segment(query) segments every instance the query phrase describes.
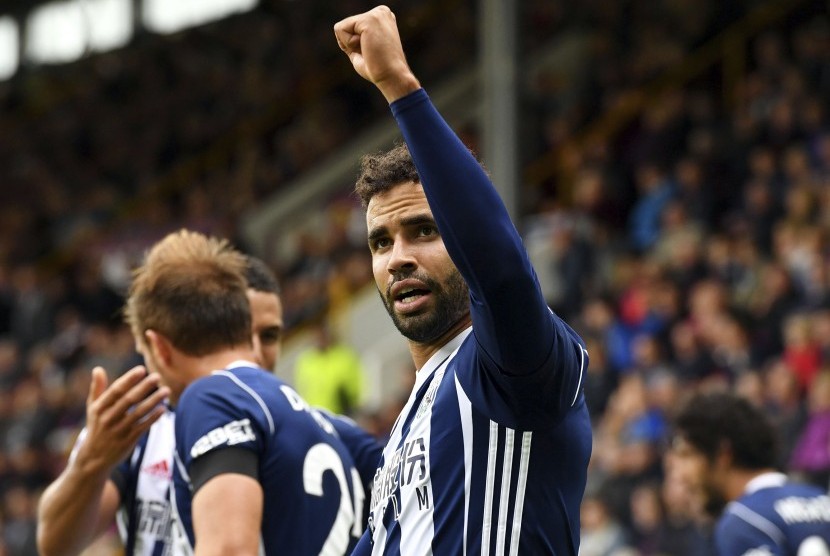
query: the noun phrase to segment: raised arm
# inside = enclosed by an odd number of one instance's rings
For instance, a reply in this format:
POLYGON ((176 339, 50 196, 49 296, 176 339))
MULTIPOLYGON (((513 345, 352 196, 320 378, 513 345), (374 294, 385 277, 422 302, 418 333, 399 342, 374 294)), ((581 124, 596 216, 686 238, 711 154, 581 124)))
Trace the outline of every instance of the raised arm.
POLYGON ((154 375, 148 376, 143 367, 136 367, 118 379, 108 388, 106 374, 101 367, 93 369, 87 404, 87 424, 84 437, 80 441, 65 470, 44 492, 39 502, 37 542, 40 554, 46 556, 78 554, 113 522, 120 500, 120 495, 110 476, 115 466, 129 455, 138 440, 163 413, 165 409, 160 404, 169 393, 166 388, 159 388, 158 377, 154 375))
POLYGON ((550 313, 521 240, 487 174, 435 109, 406 62, 393 14, 388 8, 381 6, 368 12, 343 20, 334 27, 338 42, 359 74, 376 85, 389 102, 414 160, 431 209, 448 252, 470 288, 472 303, 471 311, 477 340, 492 361, 507 375, 528 375, 546 365, 555 369, 562 384, 563 399, 572 398, 577 388, 584 358, 581 342, 569 327, 550 313))

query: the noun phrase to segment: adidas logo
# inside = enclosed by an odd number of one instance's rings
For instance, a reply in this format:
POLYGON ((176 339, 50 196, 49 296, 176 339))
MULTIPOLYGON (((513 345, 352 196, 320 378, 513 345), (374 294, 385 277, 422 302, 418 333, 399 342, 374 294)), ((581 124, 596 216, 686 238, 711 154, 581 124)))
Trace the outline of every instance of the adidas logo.
POLYGON ((167 460, 161 460, 157 462, 143 467, 142 472, 158 477, 171 478, 170 467, 167 460))

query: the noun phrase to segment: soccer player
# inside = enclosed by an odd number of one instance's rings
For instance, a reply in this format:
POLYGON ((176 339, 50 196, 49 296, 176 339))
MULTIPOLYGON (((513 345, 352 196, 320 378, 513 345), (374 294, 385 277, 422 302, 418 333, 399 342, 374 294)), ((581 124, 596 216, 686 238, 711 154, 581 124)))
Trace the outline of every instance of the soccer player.
POLYGON ((150 372, 159 374, 170 389, 170 402, 176 407, 173 514, 173 551, 178 554, 266 554, 346 554, 362 530, 362 488, 360 476, 347 449, 329 419, 313 409, 286 384, 256 364, 250 336, 251 319, 244 275, 245 258, 222 241, 184 230, 168 236, 153 247, 135 274, 124 313, 150 372))
POLYGON ((775 431, 764 414, 744 399, 730 393, 698 394, 678 413, 667 469, 670 480, 678 480, 700 499, 705 511, 718 519, 714 540, 720 556, 830 556, 830 499, 825 491, 813 486, 793 483, 775 469, 776 455, 775 431))
POLYGON ((368 531, 362 538, 354 554, 479 554, 576 555, 579 544, 579 509, 584 490, 592 440, 582 383, 588 358, 580 337, 548 308, 522 242, 486 173, 438 114, 406 62, 393 13, 383 6, 338 22, 333 29, 340 47, 349 57, 357 73, 374 84, 390 104, 409 149, 401 145, 382 155, 364 157, 356 190, 367 209, 368 241, 377 289, 394 324, 407 339, 417 373, 414 388, 393 429, 374 480, 368 531))
MULTIPOLYGON (((158 375, 149 375, 141 366, 120 377, 108 388, 104 369, 94 369, 87 410, 87 425, 75 447, 68 466, 61 475, 44 493, 39 505, 38 536, 39 550, 43 556, 77 554, 116 520, 126 554, 147 555, 162 553, 169 542, 169 514, 168 493, 171 482, 174 444, 174 414, 159 403, 169 394, 169 389, 160 386, 158 375), (148 396, 147 400, 131 410, 134 405, 148 396)), ((251 308, 253 345, 262 368, 273 369, 279 356, 283 326, 283 314, 279 286, 270 269, 259 259, 248 256, 245 274, 248 284, 247 295, 251 308)))
MULTIPOLYGON (((45 555, 77 554, 116 520, 126 554, 145 555, 164 552, 170 538, 168 492, 171 483, 174 445, 174 413, 163 410, 159 403, 170 393, 166 387, 159 388, 159 376, 147 374, 143 367, 129 371, 107 388, 106 375, 103 369, 93 371, 87 414, 87 427, 77 443, 67 468, 42 496, 39 507, 38 538, 40 553, 45 555), (149 395, 147 401, 129 411, 132 406, 149 395)), ((252 320, 252 340, 258 361, 264 369, 273 369, 279 357, 283 327, 283 314, 279 286, 270 269, 260 259, 248 257, 245 273, 252 320)), ((331 420, 349 444, 366 484, 370 481, 380 448, 370 435, 343 418, 331 416, 331 420)))

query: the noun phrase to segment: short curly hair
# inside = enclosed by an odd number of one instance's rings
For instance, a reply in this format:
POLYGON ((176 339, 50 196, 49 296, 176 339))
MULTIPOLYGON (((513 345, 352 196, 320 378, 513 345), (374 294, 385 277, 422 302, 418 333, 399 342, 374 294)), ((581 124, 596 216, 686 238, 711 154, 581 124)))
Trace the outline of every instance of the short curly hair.
POLYGON ((403 183, 421 183, 420 177, 408 149, 405 143, 397 143, 393 148, 387 151, 363 156, 361 160, 360 171, 354 191, 359 198, 364 208, 368 207, 369 201, 376 195, 403 183))
POLYGON ((683 438, 704 455, 708 460, 713 461, 725 442, 730 446, 735 467, 747 470, 758 470, 776 467, 778 463, 777 456, 777 442, 775 430, 764 413, 755 407, 747 400, 734 394, 717 392, 697 395, 690 399, 676 417, 674 425, 675 434, 683 438))

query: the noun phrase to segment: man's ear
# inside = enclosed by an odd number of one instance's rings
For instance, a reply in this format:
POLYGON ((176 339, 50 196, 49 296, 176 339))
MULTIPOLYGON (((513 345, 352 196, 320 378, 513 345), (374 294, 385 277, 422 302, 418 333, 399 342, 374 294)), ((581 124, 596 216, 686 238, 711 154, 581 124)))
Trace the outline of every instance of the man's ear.
POLYGON ((147 346, 150 352, 155 359, 166 367, 171 366, 174 353, 174 349, 172 344, 169 339, 162 334, 148 328, 144 333, 147 346))

